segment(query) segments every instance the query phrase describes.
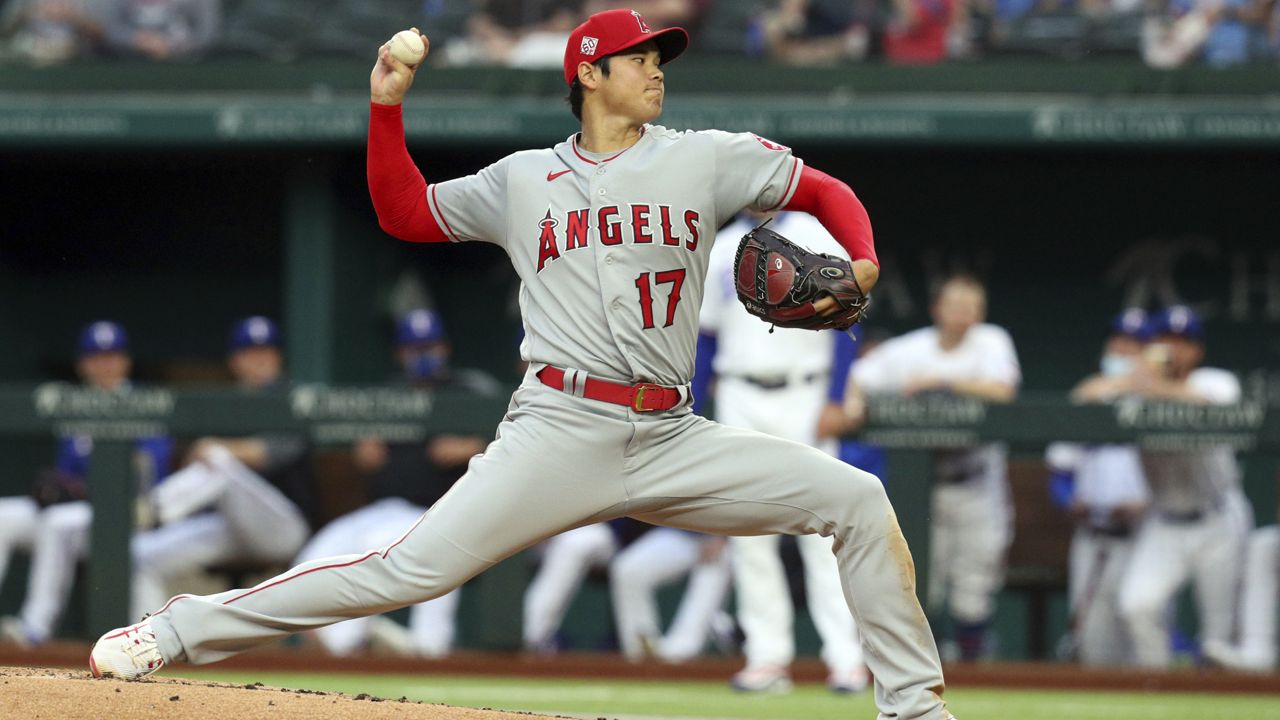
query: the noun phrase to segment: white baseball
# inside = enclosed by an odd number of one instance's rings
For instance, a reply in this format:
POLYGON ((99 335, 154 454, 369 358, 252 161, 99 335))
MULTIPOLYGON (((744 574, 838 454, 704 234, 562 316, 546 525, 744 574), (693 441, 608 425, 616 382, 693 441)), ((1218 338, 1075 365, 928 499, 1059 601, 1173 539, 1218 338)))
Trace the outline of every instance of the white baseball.
POLYGON ((419 34, 410 30, 402 30, 394 35, 390 42, 389 50, 392 57, 401 62, 411 66, 416 65, 422 60, 425 53, 425 46, 419 34))

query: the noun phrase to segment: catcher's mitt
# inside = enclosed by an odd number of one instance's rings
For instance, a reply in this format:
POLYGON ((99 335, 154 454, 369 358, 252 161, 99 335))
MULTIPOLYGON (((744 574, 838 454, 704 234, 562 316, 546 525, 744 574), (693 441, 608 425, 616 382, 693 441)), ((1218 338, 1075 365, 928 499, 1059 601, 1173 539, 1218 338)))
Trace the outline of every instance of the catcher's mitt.
POLYGON ((735 259, 735 285, 738 297, 750 313, 778 327, 820 330, 825 329, 847 330, 863 318, 870 303, 870 296, 863 292, 856 280, 849 262, 833 255, 814 253, 793 243, 762 224, 745 235, 740 242, 735 259), (832 297, 840 308, 828 315, 819 314, 813 305, 824 295, 832 297))

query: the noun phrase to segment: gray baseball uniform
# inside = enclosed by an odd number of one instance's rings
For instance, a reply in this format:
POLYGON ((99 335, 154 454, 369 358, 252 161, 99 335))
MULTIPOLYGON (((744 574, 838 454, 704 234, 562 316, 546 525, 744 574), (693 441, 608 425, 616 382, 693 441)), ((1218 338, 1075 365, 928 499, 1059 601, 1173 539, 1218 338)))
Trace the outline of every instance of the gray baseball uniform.
POLYGON ((868 664, 874 673, 880 718, 946 718, 941 668, 928 624, 916 596, 913 562, 879 479, 805 445, 711 422, 689 412, 687 401, 668 411, 647 412, 583 397, 586 377, 621 383, 649 382, 674 387, 687 399, 706 267, 716 228, 744 207, 771 209, 785 204, 797 185, 801 164, 788 150, 749 134, 675 131, 649 124, 635 146, 608 157, 585 152, 572 138, 548 150, 518 152, 471 176, 427 187, 428 202, 436 222, 453 241, 488 241, 503 246, 521 278, 528 372, 486 452, 474 458, 466 475, 395 543, 371 552, 310 562, 256 587, 204 597, 177 596, 151 618, 165 661, 210 662, 294 632, 439 597, 505 557, 568 528, 626 515, 657 524, 720 534, 813 533, 832 536, 847 600, 863 630, 868 664), (562 387, 550 388, 537 375, 550 365, 565 371, 562 387))

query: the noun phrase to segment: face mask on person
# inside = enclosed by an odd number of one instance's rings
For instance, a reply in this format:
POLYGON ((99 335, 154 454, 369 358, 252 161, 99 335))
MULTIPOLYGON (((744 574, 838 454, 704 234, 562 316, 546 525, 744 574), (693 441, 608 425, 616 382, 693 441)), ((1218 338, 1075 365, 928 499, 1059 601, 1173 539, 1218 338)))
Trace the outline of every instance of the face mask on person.
POLYGON ((410 354, 406 359, 405 370, 409 378, 415 380, 427 380, 436 378, 444 374, 446 366, 446 360, 443 355, 433 352, 419 352, 410 354))
POLYGON ((1106 354, 1102 357, 1100 365, 1102 374, 1106 376, 1113 377, 1122 376, 1130 373, 1134 366, 1134 358, 1124 355, 1110 354, 1106 354))

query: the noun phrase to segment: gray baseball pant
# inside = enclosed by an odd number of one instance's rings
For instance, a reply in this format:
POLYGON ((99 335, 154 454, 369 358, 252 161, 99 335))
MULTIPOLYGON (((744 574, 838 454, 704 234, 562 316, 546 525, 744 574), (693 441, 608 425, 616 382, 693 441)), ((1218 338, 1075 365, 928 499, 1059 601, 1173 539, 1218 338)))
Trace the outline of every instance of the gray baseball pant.
POLYGON ((916 594, 913 561, 880 480, 808 446, 748 430, 726 427, 683 411, 640 415, 625 407, 575 397, 543 386, 530 375, 514 395, 494 442, 472 461, 466 475, 395 543, 374 551, 307 562, 254 588, 201 597, 177 596, 151 619, 165 661, 213 662, 293 633, 357 617, 381 613, 440 596, 512 554, 569 528, 626 515, 657 524, 728 535, 813 534, 832 536, 846 597, 860 627, 882 720, 943 720, 949 717, 941 698, 943 679, 936 647, 916 594))

